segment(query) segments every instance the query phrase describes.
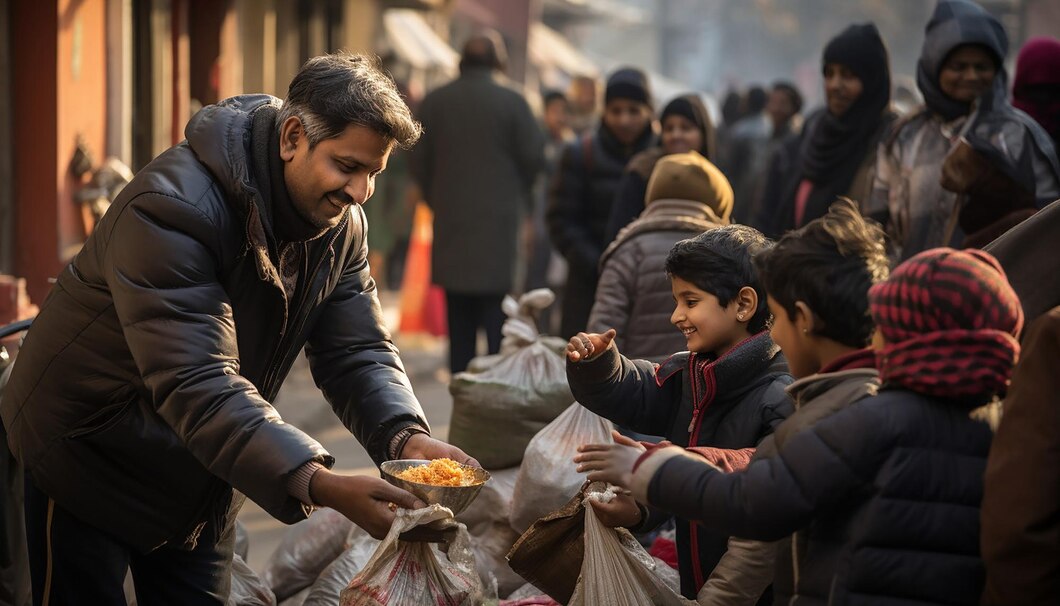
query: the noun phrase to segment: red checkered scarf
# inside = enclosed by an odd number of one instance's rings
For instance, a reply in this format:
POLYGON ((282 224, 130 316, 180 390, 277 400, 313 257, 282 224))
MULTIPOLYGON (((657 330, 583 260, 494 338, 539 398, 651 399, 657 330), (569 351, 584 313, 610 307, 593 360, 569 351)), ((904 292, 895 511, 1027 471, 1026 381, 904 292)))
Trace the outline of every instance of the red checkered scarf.
POLYGON ((888 280, 873 286, 869 292, 871 314, 887 344, 876 356, 882 383, 897 385, 925 395, 954 399, 986 400, 995 395, 1004 395, 1011 373, 1019 354, 1018 336, 1023 324, 1023 315, 1020 303, 998 262, 987 253, 977 250, 956 251, 945 247, 919 253, 896 268, 888 280))

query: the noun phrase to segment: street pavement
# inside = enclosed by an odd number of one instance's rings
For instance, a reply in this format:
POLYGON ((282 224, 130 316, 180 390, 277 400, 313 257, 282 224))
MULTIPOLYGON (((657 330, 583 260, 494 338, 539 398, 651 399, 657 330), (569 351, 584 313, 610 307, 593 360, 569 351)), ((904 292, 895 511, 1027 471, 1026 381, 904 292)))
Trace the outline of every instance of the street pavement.
MULTIPOLYGON (((286 422, 301 429, 320 442, 336 459, 335 470, 346 473, 378 476, 378 472, 365 450, 341 423, 314 384, 306 359, 302 354, 295 364, 276 400, 275 407, 286 422)), ((421 335, 402 335, 397 333, 399 295, 391 290, 380 293, 386 323, 390 327, 416 394, 432 427, 432 436, 446 440, 451 411, 451 399, 448 392, 448 340, 421 335)), ((288 527, 270 516, 249 499, 238 516, 249 532, 248 565, 257 572, 261 572, 288 527)))

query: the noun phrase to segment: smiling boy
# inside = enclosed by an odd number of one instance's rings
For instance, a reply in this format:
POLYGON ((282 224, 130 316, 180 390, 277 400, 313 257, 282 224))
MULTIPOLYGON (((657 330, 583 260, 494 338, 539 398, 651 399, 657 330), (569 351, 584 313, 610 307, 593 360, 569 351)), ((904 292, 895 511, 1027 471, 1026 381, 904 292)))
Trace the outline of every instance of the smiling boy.
MULTIPOLYGON (((665 263, 676 305, 670 321, 685 335, 688 351, 675 354, 661 365, 621 357, 613 343, 614 329, 602 334, 579 333, 568 344, 567 376, 574 396, 583 406, 633 431, 664 436, 678 446, 741 449, 754 447, 793 411, 784 389, 792 380, 785 360, 767 331, 769 316, 765 292, 751 262, 751 257, 771 244, 760 232, 745 226, 737 225, 716 228, 674 245, 665 263)), ((679 519, 676 531, 682 594, 693 599, 726 549, 727 536, 679 519)), ((646 531, 652 520, 643 520, 644 512, 628 497, 600 515, 605 522, 646 531)))

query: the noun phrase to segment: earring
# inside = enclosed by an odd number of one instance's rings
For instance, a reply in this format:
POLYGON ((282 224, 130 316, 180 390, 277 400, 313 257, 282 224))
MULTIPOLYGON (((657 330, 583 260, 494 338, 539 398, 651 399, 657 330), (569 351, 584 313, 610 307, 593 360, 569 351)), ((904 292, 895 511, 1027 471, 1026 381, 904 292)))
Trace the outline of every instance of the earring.
POLYGON ((803 328, 802 331, 804 334, 808 334, 808 330, 807 328, 803 328))

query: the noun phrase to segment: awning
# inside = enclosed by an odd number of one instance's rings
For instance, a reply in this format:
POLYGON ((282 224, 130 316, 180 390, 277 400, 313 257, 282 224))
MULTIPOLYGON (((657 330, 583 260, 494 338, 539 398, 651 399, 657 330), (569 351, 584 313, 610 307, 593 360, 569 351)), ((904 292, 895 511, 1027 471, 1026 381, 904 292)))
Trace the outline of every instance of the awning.
POLYGON ((561 88, 566 84, 562 81, 578 75, 600 76, 600 68, 558 32, 541 23, 531 23, 528 42, 528 59, 539 71, 543 84, 551 88, 561 88))
POLYGON ((384 12, 383 20, 388 42, 395 54, 415 68, 427 70, 436 69, 449 73, 456 73, 459 63, 459 54, 454 50, 431 29, 419 12, 409 9, 389 9, 384 12))

